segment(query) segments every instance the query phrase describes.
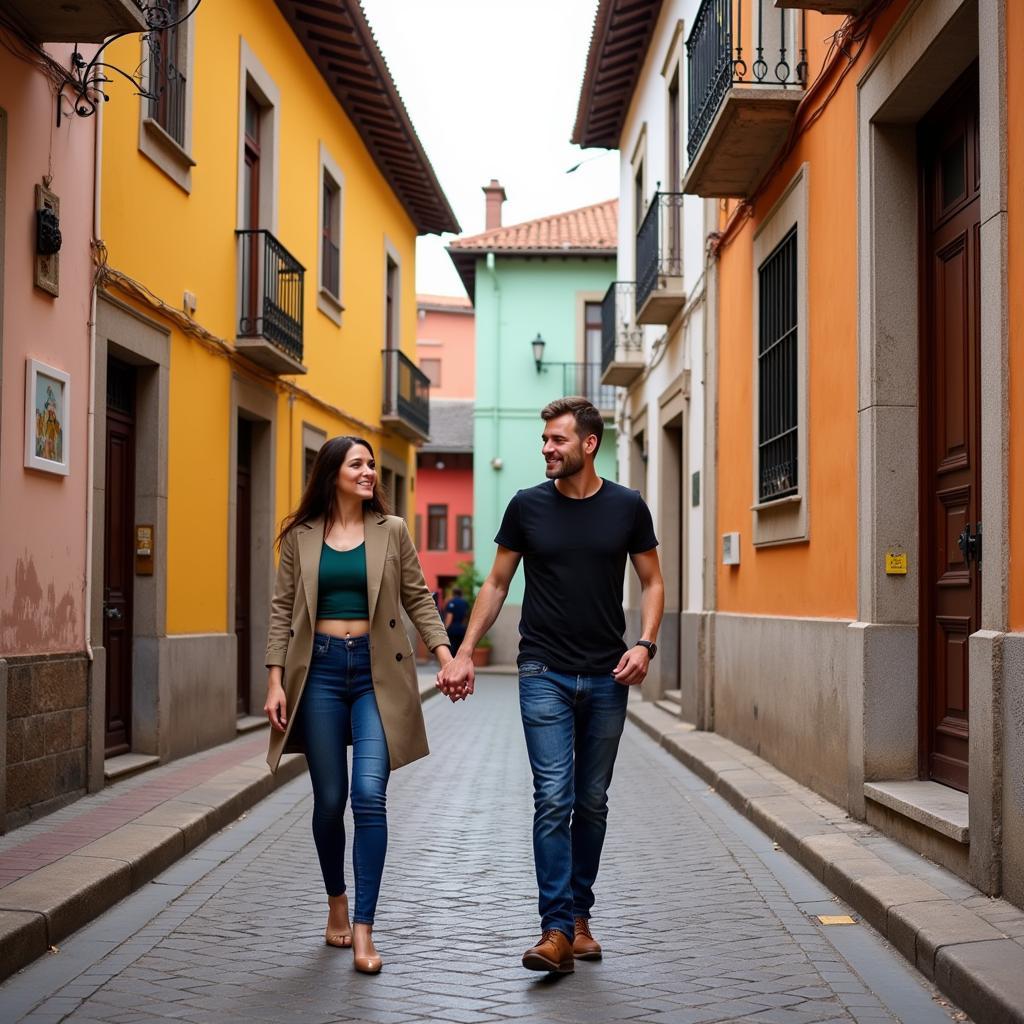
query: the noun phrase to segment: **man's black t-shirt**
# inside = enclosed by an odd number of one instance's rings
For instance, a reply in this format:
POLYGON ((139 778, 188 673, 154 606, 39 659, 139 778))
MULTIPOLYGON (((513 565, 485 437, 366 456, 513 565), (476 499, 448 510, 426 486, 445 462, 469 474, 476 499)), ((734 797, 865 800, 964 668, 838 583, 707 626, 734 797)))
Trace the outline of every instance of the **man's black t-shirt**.
POLYGON ((638 492, 604 479, 597 493, 581 500, 562 496, 552 480, 548 480, 534 487, 518 491, 509 503, 495 542, 524 556, 525 592, 520 625, 519 663, 534 659, 566 674, 609 675, 625 651, 622 597, 626 557, 658 546, 649 509, 638 492))

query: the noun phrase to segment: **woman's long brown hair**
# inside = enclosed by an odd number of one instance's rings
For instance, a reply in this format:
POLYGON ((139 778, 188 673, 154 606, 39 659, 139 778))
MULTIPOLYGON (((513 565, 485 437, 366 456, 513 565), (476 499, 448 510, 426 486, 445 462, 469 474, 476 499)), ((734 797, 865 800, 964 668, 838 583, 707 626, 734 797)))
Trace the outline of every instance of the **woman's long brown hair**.
MULTIPOLYGON (((338 474, 350 449, 357 444, 365 447, 370 453, 371 458, 375 458, 374 451, 370 443, 361 437, 347 435, 328 439, 317 453, 308 482, 298 506, 283 522, 276 540, 278 547, 287 533, 297 526, 322 517, 327 525, 335 518, 337 499, 336 487, 338 474)), ((380 479, 379 474, 374 486, 373 497, 363 502, 364 509, 383 515, 389 514, 385 498, 380 489, 380 479)))

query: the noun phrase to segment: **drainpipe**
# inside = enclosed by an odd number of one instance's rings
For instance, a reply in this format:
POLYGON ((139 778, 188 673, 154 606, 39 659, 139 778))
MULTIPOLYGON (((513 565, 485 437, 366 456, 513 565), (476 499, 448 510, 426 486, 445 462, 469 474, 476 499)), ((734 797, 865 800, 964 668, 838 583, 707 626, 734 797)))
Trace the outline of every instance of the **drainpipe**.
MULTIPOLYGON (((94 495, 95 449, 97 327, 98 299, 98 288, 94 273, 93 285, 91 290, 89 327, 88 400, 86 438, 87 444, 85 587, 84 603, 85 613, 85 644, 87 656, 90 666, 94 661, 94 653, 91 641, 92 620, 94 495)), ((95 240, 100 240, 101 149, 103 106, 101 102, 94 116, 94 163, 92 233, 95 240)))
MULTIPOLYGON (((500 288, 496 271, 496 259, 494 251, 486 253, 486 266, 491 280, 495 298, 495 314, 494 318, 495 334, 494 395, 494 401, 492 407, 492 416, 495 444, 497 448, 499 441, 500 420, 498 404, 500 392, 501 370, 500 364, 501 354, 500 336, 501 324, 501 297, 500 288)), ((495 502, 495 509, 499 510, 500 486, 500 477, 497 471, 492 468, 495 502)))

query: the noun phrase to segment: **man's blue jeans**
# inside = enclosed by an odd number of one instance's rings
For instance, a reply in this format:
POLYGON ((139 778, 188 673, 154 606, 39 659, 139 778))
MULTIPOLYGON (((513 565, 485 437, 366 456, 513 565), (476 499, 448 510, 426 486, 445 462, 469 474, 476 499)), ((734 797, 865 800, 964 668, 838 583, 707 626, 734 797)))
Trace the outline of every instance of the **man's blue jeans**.
POLYGON ((542 929, 558 929, 573 939, 575 917, 589 918, 607 823, 607 793, 625 720, 628 690, 611 676, 576 676, 557 672, 538 662, 524 662, 519 668, 519 697, 528 753, 533 774, 535 807, 533 839, 542 929))
POLYGON ((375 697, 372 678, 368 634, 345 640, 316 632, 310 668, 295 725, 303 739, 314 794, 313 835, 328 896, 337 896, 346 891, 344 876, 345 843, 344 812, 350 795, 355 829, 353 848, 355 891, 354 923, 373 924, 387 847, 386 791, 390 770, 388 748, 375 697), (351 790, 349 784, 346 740, 351 735, 353 748, 351 790))

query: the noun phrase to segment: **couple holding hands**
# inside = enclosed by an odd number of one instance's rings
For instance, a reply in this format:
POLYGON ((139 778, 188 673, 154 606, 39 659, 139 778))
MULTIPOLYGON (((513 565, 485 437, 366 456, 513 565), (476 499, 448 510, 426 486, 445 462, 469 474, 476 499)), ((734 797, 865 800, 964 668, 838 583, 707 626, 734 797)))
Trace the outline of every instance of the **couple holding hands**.
POLYGON ((454 702, 474 692, 473 649, 497 617, 520 561, 524 561, 525 591, 520 624, 519 699, 535 795, 533 840, 542 935, 521 959, 528 970, 572 972, 575 959, 600 959, 602 950, 588 926, 607 821, 607 794, 626 714, 628 687, 642 682, 657 650, 655 640, 663 613, 664 593, 651 515, 639 493, 599 477, 593 466, 605 426, 600 412, 585 398, 569 397, 552 402, 541 411, 546 480, 513 496, 497 533, 495 562, 477 596, 459 651, 453 652, 403 519, 386 514, 371 444, 350 435, 331 439, 320 449, 298 508, 286 518, 278 538, 280 556, 267 644, 268 692, 265 708, 272 727, 267 763, 275 771, 282 753, 305 752, 314 794, 312 829, 328 900, 327 944, 353 948, 355 970, 376 975, 383 965, 371 934, 387 846, 386 788, 390 772, 428 753, 413 653, 401 621, 403 608, 440 665, 436 686, 454 702), (641 636, 627 647, 622 592, 627 555, 642 584, 641 636), (350 917, 344 869, 346 838, 343 817, 348 799, 353 809, 354 914, 350 917), (351 775, 346 752, 353 747, 351 775))

